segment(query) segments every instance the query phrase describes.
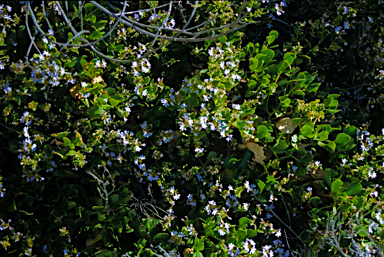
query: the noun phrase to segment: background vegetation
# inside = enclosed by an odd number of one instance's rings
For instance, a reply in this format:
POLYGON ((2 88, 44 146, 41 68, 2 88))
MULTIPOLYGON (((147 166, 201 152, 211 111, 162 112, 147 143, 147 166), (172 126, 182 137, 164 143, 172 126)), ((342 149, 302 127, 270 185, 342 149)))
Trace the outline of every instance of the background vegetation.
POLYGON ((384 66, 383 25, 384 2, 367 0, 350 2, 294 0, 286 1, 261 0, 241 2, 172 2, 173 6, 155 1, 130 2, 104 1, 85 3, 81 1, 55 2, 3 1, 0 5, 0 82, 1 92, 0 143, 0 256, 289 256, 297 254, 316 256, 382 256, 384 237, 382 213, 384 155, 382 143, 384 138, 383 89, 384 66))

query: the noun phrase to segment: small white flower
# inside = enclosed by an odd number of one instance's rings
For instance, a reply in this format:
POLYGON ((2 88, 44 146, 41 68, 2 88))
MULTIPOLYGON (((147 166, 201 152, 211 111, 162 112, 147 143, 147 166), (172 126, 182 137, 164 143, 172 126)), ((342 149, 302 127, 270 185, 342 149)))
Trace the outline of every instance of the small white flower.
POLYGON ((232 104, 232 107, 237 110, 241 110, 241 106, 238 104, 232 104))

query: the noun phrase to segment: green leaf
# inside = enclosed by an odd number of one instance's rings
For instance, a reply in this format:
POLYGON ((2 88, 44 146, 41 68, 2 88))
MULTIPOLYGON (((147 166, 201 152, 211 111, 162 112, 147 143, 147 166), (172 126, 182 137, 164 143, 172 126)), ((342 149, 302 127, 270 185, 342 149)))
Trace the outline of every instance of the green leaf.
POLYGON ((306 137, 311 138, 315 137, 314 136, 314 132, 313 128, 309 127, 311 126, 305 125, 304 126, 300 128, 300 134, 301 134, 306 137))
POLYGON ((51 136, 57 138, 62 139, 64 137, 68 136, 68 132, 60 132, 62 133, 51 134, 51 136))
POLYGON ((213 162, 212 159, 218 156, 218 154, 216 152, 212 151, 211 150, 208 154, 207 159, 205 163, 205 165, 207 165, 213 162))
POLYGON ((225 169, 230 169, 229 166, 230 165, 229 161, 234 158, 238 157, 236 153, 233 154, 223 160, 224 161, 223 165, 225 169))
POLYGON ((246 50, 247 48, 247 52, 251 58, 252 57, 253 57, 255 53, 255 47, 253 43, 249 42, 247 45, 246 50))
POLYGON ((311 154, 305 154, 301 157, 301 161, 305 163, 309 163, 313 161, 313 158, 311 154))
POLYGON ((117 256, 114 253, 114 252, 107 250, 102 250, 100 251, 95 253, 95 256, 98 257, 112 257, 117 256))
POLYGON ((106 216, 105 215, 98 212, 97 214, 98 216, 97 220, 100 221, 102 221, 106 219, 106 216))
POLYGON ((206 132, 202 131, 199 131, 195 133, 198 135, 194 135, 194 139, 197 140, 203 139, 202 138, 207 136, 206 132))
POLYGON ((153 242, 156 246, 157 245, 161 243, 168 242, 169 238, 170 240, 170 235, 166 233, 159 233, 153 238, 153 242))
POLYGON ((283 60, 283 62, 282 60, 278 66, 278 71, 280 72, 284 71, 288 66, 289 68, 289 63, 285 60, 283 60))
POLYGON ((257 180, 257 184, 260 189, 259 195, 260 194, 263 192, 263 188, 264 189, 266 184, 262 181, 261 180, 257 180))
POLYGON ((333 98, 328 96, 328 98, 323 101, 325 102, 323 102, 325 107, 334 108, 336 108, 338 105, 338 100, 334 100, 333 98))
POLYGON ((252 238, 256 236, 257 236, 257 232, 256 231, 251 229, 247 229, 247 238, 252 238))
POLYGON ((304 91, 300 90, 297 90, 293 91, 292 95, 296 95, 305 96, 305 95, 304 91))
POLYGON ((225 44, 223 43, 227 42, 227 37, 224 35, 220 37, 219 36, 218 40, 221 44, 225 44))
POLYGON ((193 249, 197 250, 198 251, 203 251, 205 246, 203 241, 197 238, 196 239, 194 243, 193 249))
POLYGON ((283 58, 284 60, 288 60, 288 63, 291 65, 296 58, 296 54, 294 53, 289 52, 285 53, 283 58))
POLYGON ((300 56, 303 60, 307 66, 310 65, 311 65, 311 58, 309 56, 305 55, 300 55, 300 56))
POLYGON ((247 232, 245 229, 238 229, 234 235, 234 237, 236 240, 236 241, 240 242, 238 241, 242 241, 246 238, 247 232))
POLYGON ((345 133, 339 133, 336 138, 335 141, 336 145, 336 149, 340 151, 347 151, 351 149, 355 146, 353 138, 347 134, 345 133))
POLYGON ((274 58, 275 54, 275 52, 273 50, 269 49, 265 50, 262 52, 262 54, 266 55, 259 59, 261 60, 258 61, 264 61, 264 63, 268 63, 269 62, 274 58))
POLYGON ((72 156, 77 154, 77 152, 73 150, 71 150, 65 155, 68 156, 72 156))
POLYGON ((204 257, 202 253, 199 251, 197 251, 193 253, 193 257, 204 257))
POLYGON ((332 184, 331 181, 331 175, 327 169, 323 170, 323 179, 326 184, 329 188, 330 189, 332 184))
POLYGON ((336 144, 332 141, 330 141, 327 143, 321 142, 323 141, 318 141, 318 145, 324 148, 328 151, 332 153, 334 152, 336 148, 336 144))
POLYGON ((251 58, 249 59, 250 65, 250 71, 253 72, 257 69, 259 61, 259 60, 255 58, 251 58))
POLYGON ((328 134, 330 134, 326 131, 324 131, 320 133, 316 133, 316 134, 314 139, 317 140, 327 140, 328 138, 328 134))
POLYGON ((347 134, 343 133, 339 133, 336 137, 335 141, 333 142, 335 142, 337 146, 344 146, 351 138, 352 137, 347 134))
POLYGON ((9 206, 8 204, 7 210, 10 212, 14 212, 17 208, 15 202, 14 198, 13 200, 12 198, 12 202, 9 206))
POLYGON ((237 187, 235 190, 235 196, 239 198, 241 198, 241 194, 245 189, 245 187, 237 187))
POLYGON ((337 212, 347 212, 349 210, 350 206, 350 204, 348 203, 344 203, 346 204, 343 204, 337 208, 337 212))
POLYGON ((105 88, 104 91, 108 92, 108 95, 111 96, 115 95, 115 89, 111 88, 105 88))
POLYGON ((149 77, 145 77, 142 83, 141 84, 145 86, 150 82, 151 78, 149 77))
POLYGON ((263 125, 261 125, 257 127, 257 132, 256 134, 259 139, 262 139, 267 135, 268 131, 267 127, 263 125))
POLYGON ((69 138, 65 137, 62 138, 64 142, 64 146, 70 146, 68 145, 72 142, 71 141, 69 138))
POLYGON ((281 96, 277 98, 280 100, 280 106, 285 109, 286 108, 290 107, 290 104, 291 100, 285 96, 281 96))
POLYGON ((265 38, 267 39, 266 44, 267 46, 271 44, 277 39, 278 35, 279 35, 277 31, 273 30, 268 34, 270 35, 265 38))
POLYGON ((350 196, 355 195, 361 192, 362 190, 362 186, 359 182, 349 183, 346 182, 346 189, 345 191, 349 197, 350 196))
POLYGON ((67 210, 69 210, 73 208, 77 205, 76 202, 72 201, 68 201, 67 204, 67 210))
POLYGON ((357 234, 361 237, 363 237, 363 238, 367 236, 366 232, 364 230, 360 230, 357 234))
MULTIPOLYGON (((278 72, 278 65, 274 64, 273 64, 269 66, 268 67, 267 72, 273 75, 276 75, 278 72)), ((280 83, 279 84, 280 86, 280 83)))
POLYGON ((119 195, 117 194, 113 194, 108 197, 109 201, 109 205, 111 209, 115 209, 118 206, 119 202, 119 195))
POLYGON ((318 89, 321 84, 320 82, 316 82, 318 83, 313 83, 309 85, 306 89, 306 92, 317 92, 318 89))
POLYGON ((351 126, 343 130, 343 134, 344 133, 354 138, 355 138, 357 134, 357 130, 358 130, 355 126, 351 126))
POLYGON ((228 163, 228 169, 235 170, 237 168, 239 160, 235 158, 233 158, 229 160, 228 163))
POLYGON ((353 204, 356 208, 357 206, 357 209, 361 209, 363 206, 364 201, 362 197, 356 196, 353 198, 353 204))
POLYGON ((241 217, 243 218, 240 218, 239 223, 239 228, 245 228, 247 227, 247 223, 248 225, 251 221, 251 220, 245 217, 241 217))
POLYGON ((304 230, 300 233, 299 238, 303 243, 308 243, 309 239, 309 232, 308 234, 307 230, 304 230))
POLYGON ((256 81, 252 80, 250 80, 248 84, 248 88, 253 89, 256 87, 257 83, 256 81))
POLYGON ((321 199, 319 197, 315 196, 316 197, 311 197, 310 199, 310 203, 315 207, 317 208, 319 203, 321 199))
POLYGON ((103 108, 97 105, 95 105, 90 109, 88 111, 89 116, 90 114, 90 118, 91 120, 94 119, 101 117, 101 116, 103 112, 103 108))
POLYGON ((86 13, 86 14, 90 12, 94 7, 95 9, 95 7, 92 3, 88 3, 84 5, 84 9, 86 13))
POLYGON ((98 30, 103 30, 105 26, 108 21, 106 20, 101 20, 93 24, 93 28, 94 27, 98 30))
POLYGON ((344 185, 343 184, 343 183, 340 179, 336 179, 338 180, 333 181, 331 186, 331 190, 334 196, 338 194, 340 186, 344 185))

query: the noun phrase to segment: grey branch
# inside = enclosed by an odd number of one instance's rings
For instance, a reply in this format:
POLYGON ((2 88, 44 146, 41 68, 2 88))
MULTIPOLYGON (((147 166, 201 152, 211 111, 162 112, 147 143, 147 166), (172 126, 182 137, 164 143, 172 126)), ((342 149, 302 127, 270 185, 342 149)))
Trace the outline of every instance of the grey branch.
MULTIPOLYGON (((231 23, 214 28, 207 28, 208 25, 216 21, 218 17, 211 18, 192 27, 188 28, 192 20, 196 15, 199 1, 194 1, 194 4, 186 3, 194 6, 190 16, 186 18, 185 9, 180 3, 174 5, 174 1, 158 6, 140 10, 125 12, 128 5, 127 1, 123 2, 122 10, 120 11, 108 1, 107 4, 113 11, 109 10, 96 1, 89 2, 102 12, 115 19, 114 23, 108 32, 98 39, 92 42, 85 39, 82 35, 86 33, 91 33, 87 30, 84 30, 84 1, 78 1, 78 12, 69 20, 68 7, 66 4, 66 13, 58 0, 54 2, 56 9, 64 19, 65 26, 59 30, 68 28, 72 31, 73 35, 67 42, 58 42, 49 37, 47 33, 43 31, 42 27, 37 20, 35 12, 31 6, 31 1, 27 1, 26 23, 26 27, 31 40, 32 41, 26 56, 28 66, 30 66, 28 60, 32 44, 38 52, 41 53, 35 42, 38 32, 51 43, 61 46, 60 51, 67 47, 89 47, 93 52, 106 59, 115 62, 128 64, 146 57, 164 47, 170 43, 175 41, 182 42, 202 42, 218 38, 243 28, 251 24, 259 23, 261 21, 251 22, 243 22, 243 19, 249 14, 244 11, 246 2, 241 2, 241 11, 237 14, 237 19, 231 23), (134 29, 142 35, 152 38, 152 42, 145 54, 134 59, 122 60, 105 55, 96 48, 97 44, 104 40, 115 31, 119 24, 134 29), (156 26, 144 24, 134 20, 130 19, 127 15, 135 14, 145 12, 154 12, 162 8, 167 8, 165 20, 156 26), (184 23, 181 29, 173 28, 165 26, 165 22, 169 21, 172 17, 174 9, 179 9, 181 13, 184 23), (76 29, 72 23, 75 18, 80 18, 79 29, 76 29), (28 16, 32 19, 35 29, 33 34, 28 22, 28 16), (153 49, 155 42, 159 39, 166 40, 158 47, 153 49), (82 42, 76 44, 70 43, 77 38, 82 42), (211 36, 200 37, 207 34, 211 36), (166 35, 166 33, 172 33, 172 35, 166 35), (221 31, 217 35, 216 31, 221 31)), ((49 28, 52 30, 52 26, 47 18, 47 11, 43 1, 41 5, 44 18, 47 22, 49 28)), ((231 2, 229 8, 235 3, 231 2)), ((47 61, 51 61, 52 58, 47 61)))

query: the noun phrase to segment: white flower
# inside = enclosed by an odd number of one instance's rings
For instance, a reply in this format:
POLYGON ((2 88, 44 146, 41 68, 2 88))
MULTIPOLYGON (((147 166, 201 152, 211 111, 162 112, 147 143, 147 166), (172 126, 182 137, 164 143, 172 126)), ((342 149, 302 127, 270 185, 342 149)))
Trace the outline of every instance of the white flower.
POLYGON ((240 110, 241 108, 242 107, 238 104, 232 104, 232 107, 237 110, 240 110))
POLYGON ((276 235, 275 233, 276 237, 280 237, 281 235, 281 229, 279 229, 277 233, 276 231, 276 235))

